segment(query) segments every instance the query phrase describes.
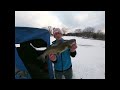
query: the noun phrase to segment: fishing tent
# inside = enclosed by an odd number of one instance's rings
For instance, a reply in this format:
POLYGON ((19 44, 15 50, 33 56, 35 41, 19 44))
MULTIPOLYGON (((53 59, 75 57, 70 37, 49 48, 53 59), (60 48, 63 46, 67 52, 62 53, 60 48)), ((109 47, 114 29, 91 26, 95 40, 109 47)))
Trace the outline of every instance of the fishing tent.
POLYGON ((54 77, 53 73, 52 62, 49 60, 48 59, 46 63, 41 62, 43 61, 37 60, 37 58, 38 56, 44 52, 42 51, 38 51, 30 45, 31 43, 36 47, 48 47, 50 44, 50 34, 48 30, 40 28, 26 27, 15 27, 15 44, 20 44, 20 47, 15 47, 15 79, 53 79, 54 77))

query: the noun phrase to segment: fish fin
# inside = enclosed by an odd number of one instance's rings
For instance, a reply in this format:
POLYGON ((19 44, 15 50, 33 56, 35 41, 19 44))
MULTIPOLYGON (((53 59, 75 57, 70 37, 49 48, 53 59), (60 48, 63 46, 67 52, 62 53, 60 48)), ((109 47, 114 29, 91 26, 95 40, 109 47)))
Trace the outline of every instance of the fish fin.
POLYGON ((41 55, 38 57, 36 58, 39 60, 41 60, 44 64, 46 61, 45 55, 41 54, 43 55, 41 55))

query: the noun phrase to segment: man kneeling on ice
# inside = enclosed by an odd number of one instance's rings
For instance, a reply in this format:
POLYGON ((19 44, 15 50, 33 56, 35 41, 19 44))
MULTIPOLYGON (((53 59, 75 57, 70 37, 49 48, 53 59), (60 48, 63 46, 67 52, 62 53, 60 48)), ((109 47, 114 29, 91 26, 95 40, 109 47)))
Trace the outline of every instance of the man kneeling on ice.
MULTIPOLYGON (((58 55, 54 54, 55 53, 50 53, 49 55, 49 59, 54 63, 55 77, 57 79, 62 79, 62 75, 64 75, 65 79, 72 79, 73 73, 72 72, 72 68, 71 57, 69 56, 75 57, 76 55, 76 50, 77 46, 76 43, 73 43, 71 47, 66 49, 64 50, 66 51, 64 51, 58 55)), ((55 28, 53 31, 54 38, 57 39, 51 43, 53 44, 51 45, 55 45, 59 44, 63 42, 65 42, 65 41, 62 37, 62 33, 60 29, 59 28, 55 28)))

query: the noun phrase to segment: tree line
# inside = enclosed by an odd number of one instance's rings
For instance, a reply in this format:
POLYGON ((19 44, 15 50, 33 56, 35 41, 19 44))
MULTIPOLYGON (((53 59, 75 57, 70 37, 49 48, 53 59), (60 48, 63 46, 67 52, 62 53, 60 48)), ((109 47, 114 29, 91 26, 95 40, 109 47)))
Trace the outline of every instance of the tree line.
MULTIPOLYGON (((61 31, 63 32, 63 36, 75 36, 85 38, 90 38, 100 40, 105 40, 105 33, 104 33, 100 30, 94 31, 96 30, 92 27, 86 27, 86 28, 82 30, 83 29, 77 29, 73 32, 71 33, 67 33, 68 29, 69 28, 62 28, 61 31)), ((48 26, 48 31, 49 31, 51 35, 53 35, 52 32, 54 28, 53 28, 50 26, 48 26)))

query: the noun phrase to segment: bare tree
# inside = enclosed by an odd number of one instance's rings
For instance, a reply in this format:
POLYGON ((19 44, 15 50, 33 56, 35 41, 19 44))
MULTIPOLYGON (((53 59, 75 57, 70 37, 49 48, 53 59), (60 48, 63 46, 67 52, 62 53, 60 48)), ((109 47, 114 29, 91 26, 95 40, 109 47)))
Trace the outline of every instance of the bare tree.
POLYGON ((92 38, 93 36, 93 34, 95 30, 93 27, 88 27, 84 29, 83 32, 83 37, 92 38))
POLYGON ((75 33, 81 33, 81 29, 77 29, 76 28, 75 33))
POLYGON ((105 34, 101 31, 103 30, 98 30, 96 34, 97 34, 97 39, 105 40, 105 34))
POLYGON ((52 26, 48 26, 48 30, 52 36, 52 26))
POLYGON ((61 30, 62 30, 64 36, 67 32, 68 28, 63 27, 61 30))
POLYGON ((94 32, 96 30, 92 27, 88 27, 83 30, 86 32, 94 32))

